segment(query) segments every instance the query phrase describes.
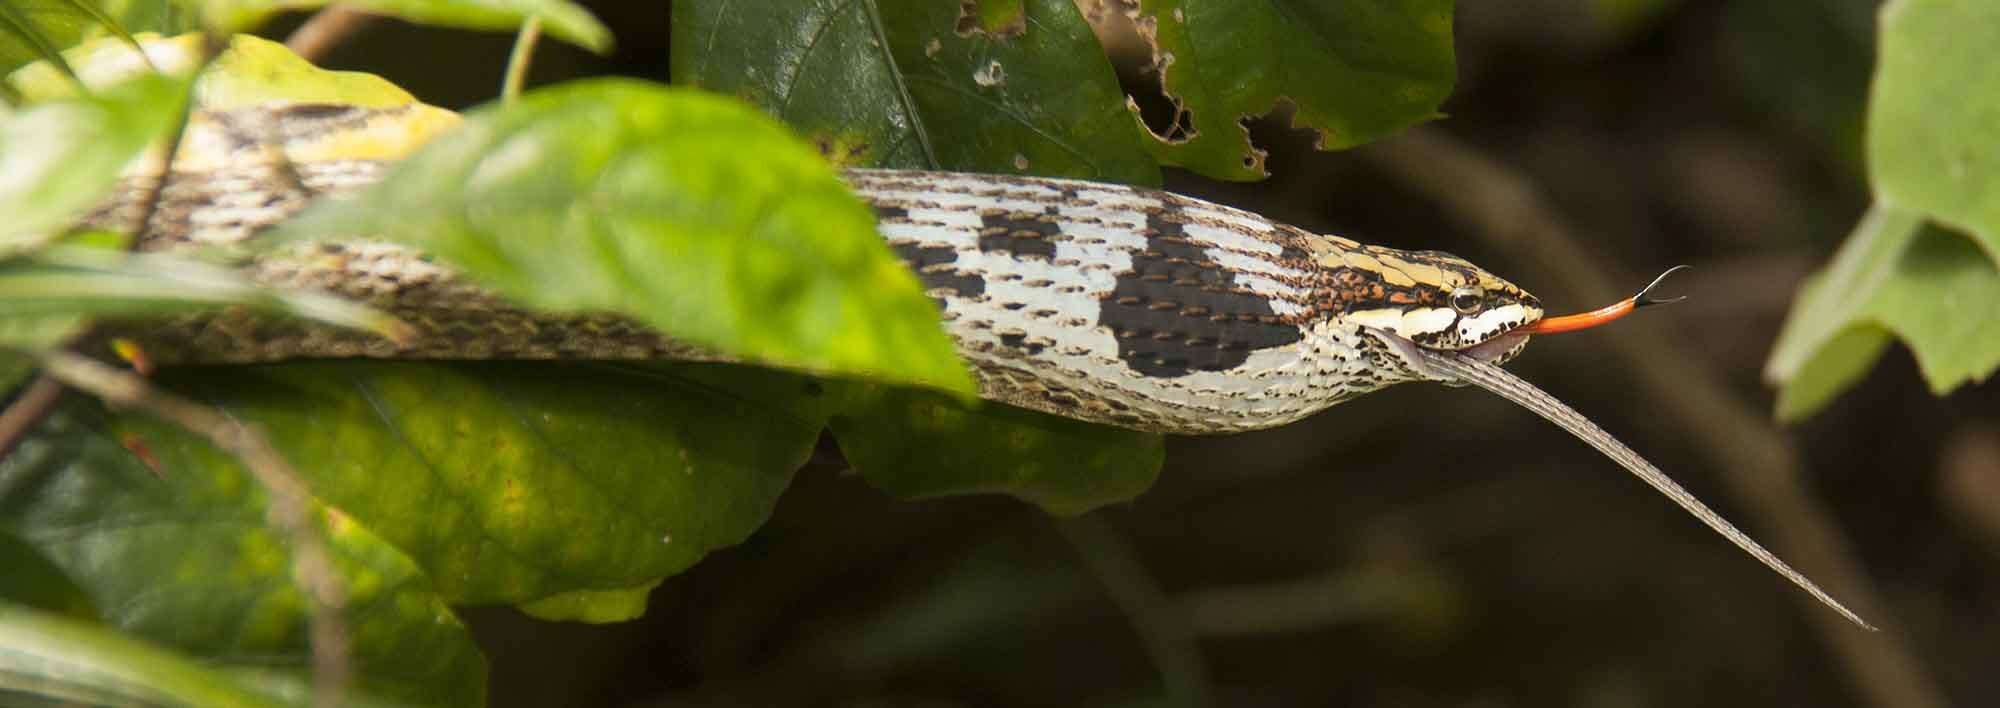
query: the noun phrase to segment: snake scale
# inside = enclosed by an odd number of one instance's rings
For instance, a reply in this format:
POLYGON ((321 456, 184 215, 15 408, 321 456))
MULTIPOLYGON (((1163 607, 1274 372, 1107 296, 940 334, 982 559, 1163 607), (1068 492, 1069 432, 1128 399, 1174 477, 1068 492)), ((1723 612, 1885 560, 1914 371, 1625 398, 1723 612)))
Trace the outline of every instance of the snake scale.
MULTIPOLYGON (((1869 625, 1583 416, 1498 366, 1519 353, 1544 312, 1535 296, 1449 253, 1392 249, 1302 230, 1243 210, 1158 190, 1073 180, 929 171, 850 169, 843 179, 876 213, 880 234, 937 303, 946 329, 990 400, 1082 420, 1162 433, 1211 435, 1279 426, 1388 385, 1420 380, 1479 386, 1527 407, 1593 445, 1754 557, 1857 624, 1869 625)), ((417 252, 392 244, 358 241, 315 244, 256 257, 243 267, 261 284, 324 290, 373 305, 416 326, 417 336, 398 340, 233 310, 154 322, 127 332, 161 363, 244 363, 312 357, 586 359, 723 359, 613 315, 551 315, 518 308, 417 252)), ((405 145, 379 147, 402 125, 451 115, 423 105, 377 108, 329 104, 279 104, 195 113, 164 187, 158 159, 131 168, 117 195, 86 220, 138 234, 137 248, 153 252, 243 241, 321 198, 334 198, 381 179, 405 145), (158 203, 141 229, 147 195, 158 186, 158 203), (374 145, 376 153, 356 156, 354 144, 374 145)))

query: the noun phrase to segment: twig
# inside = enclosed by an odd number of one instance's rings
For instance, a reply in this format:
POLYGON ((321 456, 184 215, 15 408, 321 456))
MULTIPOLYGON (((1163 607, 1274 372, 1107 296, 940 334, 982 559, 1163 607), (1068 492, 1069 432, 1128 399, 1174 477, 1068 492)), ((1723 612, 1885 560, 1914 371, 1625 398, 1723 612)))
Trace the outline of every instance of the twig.
POLYGON ((63 388, 60 382, 46 374, 40 374, 27 386, 13 403, 0 412, 0 460, 4 460, 21 440, 52 411, 60 399, 63 388))
MULTIPOLYGON (((1848 542, 1826 510, 1803 488, 1801 459, 1789 439, 1757 407, 1731 393, 1722 378, 1690 357, 1676 355, 1665 337, 1640 327, 1600 340, 1633 373, 1651 407, 1682 428, 1718 471, 1732 497, 1772 527, 1774 544, 1801 569, 1821 581, 1857 611, 1892 627, 1883 603, 1854 558, 1848 542)), ((1590 256, 1592 250, 1578 242, 1531 181, 1469 145, 1433 129, 1413 129, 1402 136, 1356 152, 1441 205, 1482 239, 1540 265, 1546 282, 1557 282, 1562 299, 1577 302, 1611 301, 1625 295, 1609 275, 1614 268, 1590 256)), ((1902 708, 1944 706, 1942 694, 1896 633, 1864 633, 1800 593, 1792 593, 1824 641, 1841 657, 1850 675, 1875 705, 1902 708)))
POLYGON ((319 11, 296 29, 285 41, 287 48, 307 61, 317 63, 326 53, 375 20, 377 16, 344 4, 337 4, 319 11))
POLYGON ((269 520, 292 544, 294 581, 302 587, 310 601, 309 616, 314 683, 314 705, 324 708, 339 706, 350 675, 349 636, 342 613, 345 603, 344 590, 333 568, 330 551, 312 515, 311 494, 298 475, 259 432, 214 409, 162 391, 138 375, 71 353, 59 351, 43 355, 42 362, 47 375, 101 398, 112 406, 138 409, 208 438, 216 447, 236 457, 266 491, 270 499, 269 520))
POLYGON ((541 17, 531 15, 521 26, 511 52, 503 81, 501 95, 503 104, 511 104, 516 102, 522 89, 535 46, 541 33, 541 17))
POLYGON ((1205 666, 1192 629, 1182 609, 1162 592, 1130 548, 1107 523, 1094 515, 1056 520, 1055 525, 1138 632, 1162 677, 1168 705, 1189 708, 1211 705, 1209 683, 1205 666))

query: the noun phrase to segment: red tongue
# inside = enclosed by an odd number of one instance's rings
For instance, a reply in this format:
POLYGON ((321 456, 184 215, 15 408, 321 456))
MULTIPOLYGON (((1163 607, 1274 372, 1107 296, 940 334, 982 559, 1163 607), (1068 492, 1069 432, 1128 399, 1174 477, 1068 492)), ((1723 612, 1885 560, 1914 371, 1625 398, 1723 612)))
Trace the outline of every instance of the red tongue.
POLYGON ((1649 293, 1669 275, 1688 266, 1680 265, 1668 269, 1632 297, 1590 312, 1543 319, 1514 331, 1521 334, 1553 334, 1586 329, 1603 325, 1621 318, 1640 307, 1677 302, 1686 296, 1664 299, 1650 297, 1649 293))

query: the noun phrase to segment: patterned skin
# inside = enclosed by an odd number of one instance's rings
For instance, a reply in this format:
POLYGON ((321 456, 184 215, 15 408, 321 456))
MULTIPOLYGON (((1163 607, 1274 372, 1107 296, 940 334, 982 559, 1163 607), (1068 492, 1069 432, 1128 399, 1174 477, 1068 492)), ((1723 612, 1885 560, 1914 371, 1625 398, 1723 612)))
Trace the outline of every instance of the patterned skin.
MULTIPOLYGON (((1537 299, 1451 254, 1383 248, 1297 229, 1248 212, 1162 191, 1070 180, 899 170, 849 170, 845 179, 876 211, 886 243, 912 267, 939 305, 948 331, 979 376, 985 398, 1073 418, 1171 434, 1212 434, 1279 426, 1388 384, 1425 379, 1408 358, 1362 330, 1392 333, 1426 349, 1468 351, 1497 364, 1519 352, 1527 338, 1507 333, 1543 317, 1537 299)), ((413 251, 380 243, 345 243, 265 256, 248 267, 267 284, 325 289, 369 302, 419 326, 424 334, 404 343, 236 312, 166 323, 137 337, 163 362, 266 361, 300 357, 717 359, 613 316, 547 316, 515 309, 413 251)), ((139 239, 142 250, 240 241, 296 212, 320 194, 351 190, 379 179, 395 149, 412 150, 420 141, 382 147, 403 121, 449 126, 426 106, 383 109, 304 104, 197 114, 158 214, 139 239), (370 159, 345 159, 358 145, 370 159)), ((120 198, 96 212, 95 223, 129 227, 138 217, 138 186, 158 179, 158 165, 135 172, 120 198)))

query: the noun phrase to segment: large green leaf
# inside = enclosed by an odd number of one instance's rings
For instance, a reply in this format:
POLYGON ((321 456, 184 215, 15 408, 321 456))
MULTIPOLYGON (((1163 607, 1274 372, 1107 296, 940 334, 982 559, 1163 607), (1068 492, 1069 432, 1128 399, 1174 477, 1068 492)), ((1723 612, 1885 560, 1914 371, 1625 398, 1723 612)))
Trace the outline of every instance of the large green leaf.
POLYGON ((1003 493, 1030 501, 1055 514, 1079 514, 1110 503, 1126 501, 1151 487, 1164 460, 1164 441, 1160 435, 1121 430, 995 404, 968 409, 961 403, 927 391, 877 386, 859 390, 830 424, 849 463, 873 484, 901 497, 914 498, 973 493, 1003 493))
POLYGON ((63 232, 90 207, 105 199, 118 180, 121 169, 148 145, 159 139, 172 127, 184 104, 187 83, 158 76, 141 76, 89 97, 44 102, 0 118, 0 215, 0 259, 40 245, 63 232))
POLYGON ((755 361, 970 392, 970 378, 938 324, 937 313, 915 278, 876 236, 873 216, 810 149, 754 109, 713 95, 625 80, 591 80, 528 93, 516 105, 473 111, 462 128, 433 142, 355 199, 323 202, 275 231, 279 239, 366 234, 419 247, 527 307, 559 311, 608 311, 628 315, 679 339, 755 361))
MULTIPOLYGON (((97 403, 72 398, 0 464, 0 525, 50 558, 103 609, 105 622, 134 636, 173 646, 215 664, 270 670, 302 671, 307 663, 306 599, 294 584, 287 540, 269 524, 266 493, 226 455, 193 435, 151 419, 109 416, 97 403)), ((364 690, 428 705, 480 705, 486 672, 472 640, 412 560, 337 508, 316 508, 314 517, 326 536, 347 597, 345 612, 356 670, 364 690)))
MULTIPOLYGON (((584 8, 567 0, 338 0, 343 4, 416 23, 465 29, 510 31, 519 27, 530 16, 540 16, 548 34, 601 54, 611 49, 611 33, 584 8)), ((201 8, 207 21, 228 33, 252 30, 277 12, 330 5, 333 0, 184 0, 201 8)))
POLYGON ((1880 51, 1868 118, 1868 163, 1878 200, 1887 206, 1919 212, 1971 234, 1995 263, 2000 263, 2000 148, 2000 87, 1989 79, 2000 61, 2000 3, 1965 0, 1893 0, 1881 13, 1880 51))
POLYGON ((1781 334, 1764 375, 1779 386, 1778 416, 1793 421, 1811 414, 1859 378, 1880 354, 1890 334, 1908 344, 1933 392, 1941 394, 1966 383, 1986 379, 2000 364, 2000 319, 1989 316, 1993 303, 2000 302, 2000 272, 1966 236, 1931 225, 1914 212, 1879 206, 1867 216, 1824 272, 1804 288, 1781 334))
POLYGON ((807 380, 774 372, 698 364, 647 372, 537 363, 480 365, 350 361, 168 372, 162 382, 263 428, 320 496, 409 554, 429 574, 441 595, 452 603, 522 603, 569 593, 596 593, 588 607, 574 609, 570 616, 608 619, 595 611, 614 606, 635 612, 628 590, 679 572, 715 549, 738 543, 763 523, 794 472, 807 458, 823 424, 807 380))
POLYGON ((1264 176, 1263 153, 1252 146, 1241 120, 1270 112, 1282 98, 1295 106, 1292 124, 1317 130, 1321 150, 1351 147, 1436 117, 1455 80, 1451 0, 1138 0, 1140 25, 1155 46, 1155 60, 1168 95, 1185 111, 1184 132, 1170 130, 1149 143, 1160 160, 1220 179, 1256 179, 1264 176))
POLYGON ((989 0, 975 4, 918 0, 816 0, 767 4, 754 13, 726 0, 675 2, 671 68, 675 81, 742 96, 793 126, 843 165, 1015 172, 1156 185, 1160 176, 1123 106, 1123 95, 1097 41, 1071 0, 989 0))

